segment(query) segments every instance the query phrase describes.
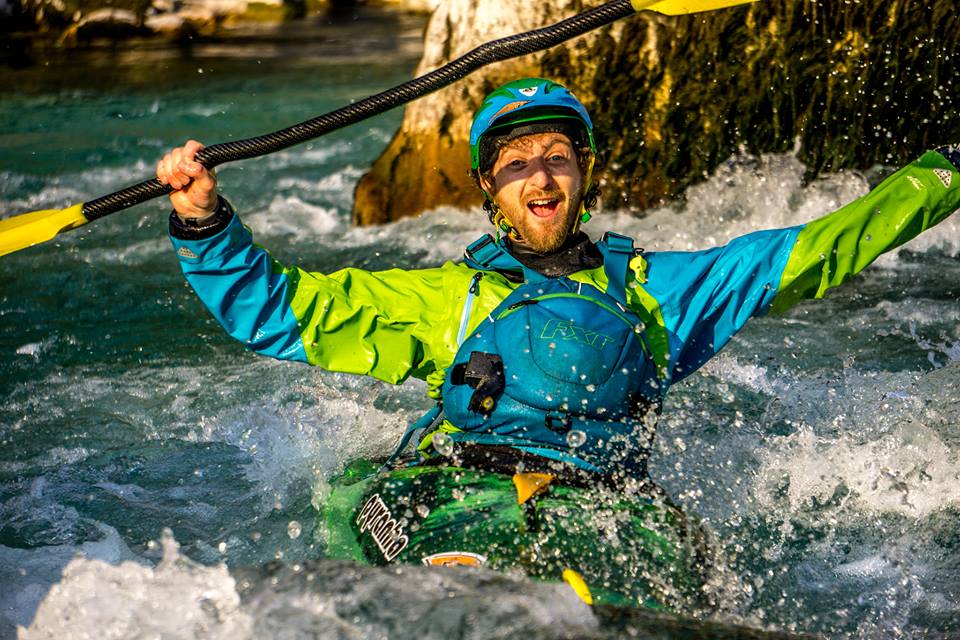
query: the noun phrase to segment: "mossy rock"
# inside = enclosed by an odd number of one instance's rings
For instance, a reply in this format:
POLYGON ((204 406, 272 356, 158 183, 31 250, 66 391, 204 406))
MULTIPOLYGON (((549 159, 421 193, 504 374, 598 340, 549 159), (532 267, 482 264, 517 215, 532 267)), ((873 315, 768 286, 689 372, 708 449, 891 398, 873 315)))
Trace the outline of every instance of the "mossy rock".
MULTIPOLYGON (((808 168, 808 180, 825 171, 900 164, 939 144, 960 141, 960 119, 956 115, 960 41, 960 16, 953 0, 932 0, 920 4, 901 0, 865 0, 843 3, 807 0, 766 0, 753 4, 689 16, 671 17, 645 13, 548 51, 485 68, 452 86, 409 106, 403 125, 386 151, 358 184, 353 219, 362 224, 387 222, 444 204, 467 206, 480 203, 466 170, 468 118, 487 90, 500 81, 523 75, 546 76, 567 84, 590 109, 603 157, 599 178, 606 208, 641 210, 674 198, 736 153, 795 152, 808 168)), ((503 0, 495 5, 478 0, 446 0, 431 18, 420 74, 437 67, 485 41, 554 22, 586 8, 583 2, 559 0, 532 5, 520 0, 503 0), (540 24, 515 19, 532 11, 540 12, 540 24)))

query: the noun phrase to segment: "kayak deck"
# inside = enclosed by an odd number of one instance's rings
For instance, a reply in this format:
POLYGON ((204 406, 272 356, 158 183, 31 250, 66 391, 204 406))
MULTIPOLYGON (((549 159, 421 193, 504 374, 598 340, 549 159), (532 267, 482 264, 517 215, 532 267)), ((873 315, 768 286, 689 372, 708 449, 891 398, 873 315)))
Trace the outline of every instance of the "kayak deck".
POLYGON ((704 529, 663 496, 631 488, 588 487, 551 483, 523 488, 512 475, 451 466, 414 466, 377 474, 375 464, 360 460, 335 481, 323 512, 327 542, 327 557, 380 566, 392 563, 482 565, 500 571, 521 571, 535 580, 558 581, 569 578, 563 574, 570 569, 583 579, 597 604, 695 609, 708 607, 704 590, 712 566, 704 529), (522 504, 518 497, 530 493, 522 504))

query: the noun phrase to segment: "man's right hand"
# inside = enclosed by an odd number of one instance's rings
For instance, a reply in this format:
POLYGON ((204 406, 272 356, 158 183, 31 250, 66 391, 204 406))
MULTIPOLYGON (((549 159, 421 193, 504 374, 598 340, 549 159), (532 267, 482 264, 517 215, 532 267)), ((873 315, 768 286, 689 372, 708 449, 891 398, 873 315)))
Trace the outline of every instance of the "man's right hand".
POLYGON ((175 190, 169 194, 172 205, 181 219, 209 217, 217 208, 217 182, 215 173, 195 161, 195 155, 204 146, 199 142, 190 139, 184 146, 173 149, 162 158, 157 166, 157 178, 161 183, 170 185, 175 190))

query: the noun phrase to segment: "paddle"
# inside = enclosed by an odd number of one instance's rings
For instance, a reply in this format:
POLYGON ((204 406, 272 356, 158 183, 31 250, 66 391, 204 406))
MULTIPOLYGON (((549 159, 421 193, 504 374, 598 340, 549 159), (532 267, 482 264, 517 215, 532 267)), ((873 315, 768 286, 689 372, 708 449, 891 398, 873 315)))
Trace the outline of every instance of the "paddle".
MULTIPOLYGON (((258 137, 213 145, 200 150, 195 159, 209 169, 230 161, 265 155, 323 135, 379 114, 449 85, 485 65, 543 50, 643 10, 653 11, 668 15, 680 15, 712 10, 752 2, 756 0, 615 0, 551 26, 488 42, 436 70, 355 103, 285 129, 258 137)), ((61 209, 35 211, 0 220, 0 257, 52 239, 62 232, 79 227, 104 216, 169 193, 173 189, 154 178, 88 202, 61 209)))

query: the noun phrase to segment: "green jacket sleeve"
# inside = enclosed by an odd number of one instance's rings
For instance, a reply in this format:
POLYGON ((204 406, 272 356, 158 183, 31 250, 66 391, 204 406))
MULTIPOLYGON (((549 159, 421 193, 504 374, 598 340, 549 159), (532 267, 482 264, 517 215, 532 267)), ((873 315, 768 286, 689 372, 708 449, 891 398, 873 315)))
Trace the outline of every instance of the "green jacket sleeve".
POLYGON ((799 234, 782 275, 778 293, 771 308, 774 313, 784 311, 801 299, 822 297, 828 289, 838 286, 868 266, 881 254, 897 247, 944 220, 960 206, 960 176, 956 167, 940 153, 931 151, 895 173, 868 194, 833 213, 804 225, 799 234))
POLYGON ((376 272, 347 268, 326 275, 278 263, 265 249, 254 244, 250 233, 234 215, 225 228, 211 237, 192 240, 171 236, 186 278, 208 309, 229 333, 253 351, 278 358, 306 362, 333 371, 369 375, 395 384, 411 376, 424 378, 437 369, 436 359, 450 360, 446 352, 455 349, 458 318, 453 318, 467 291, 469 272, 452 263, 433 269, 403 271, 398 269, 376 272))

